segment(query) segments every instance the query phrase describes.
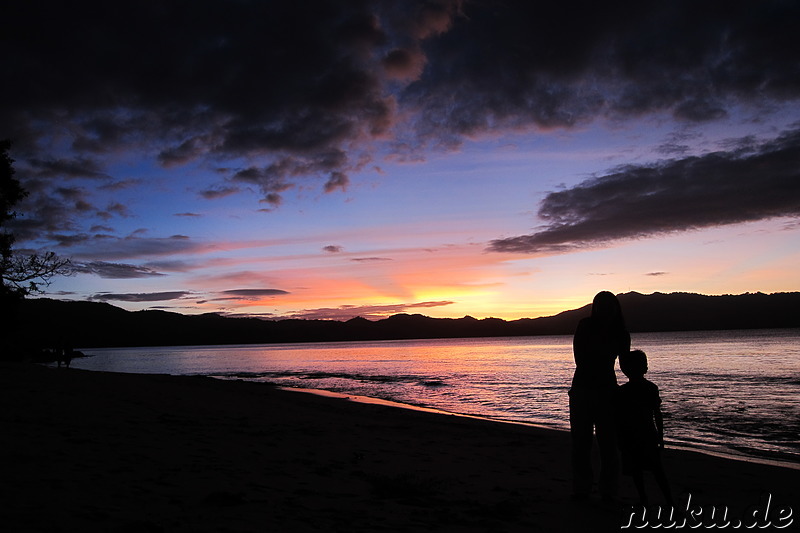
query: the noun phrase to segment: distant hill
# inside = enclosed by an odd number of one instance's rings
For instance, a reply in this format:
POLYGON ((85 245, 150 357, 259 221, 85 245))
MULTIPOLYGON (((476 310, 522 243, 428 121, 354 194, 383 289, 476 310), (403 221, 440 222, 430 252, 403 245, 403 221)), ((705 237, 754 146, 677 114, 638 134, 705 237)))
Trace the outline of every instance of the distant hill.
MULTIPOLYGON (((33 299, 22 302, 16 314, 14 329, 30 348, 45 348, 66 342, 76 348, 134 346, 276 343, 359 340, 516 336, 572 334, 579 320, 590 313, 590 305, 548 317, 507 321, 493 318, 477 319, 470 317, 455 319, 439 319, 418 315, 400 314, 376 321, 357 318, 346 321, 288 319, 271 321, 254 318, 231 318, 214 314, 188 315, 156 310, 130 312, 106 303, 33 299)), ((779 328, 800 328, 800 293, 751 294, 716 296, 682 293, 644 295, 632 291, 619 296, 631 332, 779 328)))

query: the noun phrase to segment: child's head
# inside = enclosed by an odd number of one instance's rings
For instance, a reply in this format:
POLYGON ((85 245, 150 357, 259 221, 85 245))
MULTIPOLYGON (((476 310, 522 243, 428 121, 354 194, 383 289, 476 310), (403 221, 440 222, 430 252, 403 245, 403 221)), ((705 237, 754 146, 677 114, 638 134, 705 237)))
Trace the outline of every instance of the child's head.
POLYGON ((622 372, 630 379, 637 377, 640 377, 647 373, 648 369, 647 356, 642 350, 633 350, 628 353, 620 355, 619 361, 622 372))

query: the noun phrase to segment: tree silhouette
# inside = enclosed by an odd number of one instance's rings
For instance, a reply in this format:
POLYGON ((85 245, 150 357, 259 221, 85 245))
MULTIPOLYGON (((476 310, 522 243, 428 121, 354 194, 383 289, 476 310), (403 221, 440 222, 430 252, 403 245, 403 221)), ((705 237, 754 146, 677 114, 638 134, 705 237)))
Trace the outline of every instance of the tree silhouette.
POLYGON ((14 176, 13 160, 7 155, 11 145, 10 140, 1 140, 0 145, 0 275, 2 282, 0 289, 0 304, 5 311, 13 301, 18 300, 32 293, 42 292, 41 287, 49 285, 51 278, 57 275, 65 275, 70 273, 70 262, 52 252, 27 254, 23 255, 15 252, 13 246, 15 239, 13 234, 5 228, 7 223, 18 215, 12 208, 28 194, 14 176))

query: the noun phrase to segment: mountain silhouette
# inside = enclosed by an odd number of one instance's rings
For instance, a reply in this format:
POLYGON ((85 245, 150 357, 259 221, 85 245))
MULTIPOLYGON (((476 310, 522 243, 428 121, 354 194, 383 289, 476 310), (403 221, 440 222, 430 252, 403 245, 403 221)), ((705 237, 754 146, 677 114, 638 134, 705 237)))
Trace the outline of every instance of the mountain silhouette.
MULTIPOLYGON (((106 303, 44 299, 29 299, 20 304, 13 329, 26 348, 36 350, 67 345, 77 348, 139 346, 276 343, 332 341, 550 335, 572 334, 580 318, 589 315, 590 304, 552 316, 508 321, 495 318, 433 318, 417 314, 399 314, 380 320, 368 320, 360 317, 345 321, 288 319, 274 320, 222 316, 217 314, 186 315, 159 310, 127 311, 106 303)), ((800 328, 800 293, 751 294, 712 296, 684 293, 646 295, 630 292, 619 296, 630 332, 682 331, 731 329, 800 328)))

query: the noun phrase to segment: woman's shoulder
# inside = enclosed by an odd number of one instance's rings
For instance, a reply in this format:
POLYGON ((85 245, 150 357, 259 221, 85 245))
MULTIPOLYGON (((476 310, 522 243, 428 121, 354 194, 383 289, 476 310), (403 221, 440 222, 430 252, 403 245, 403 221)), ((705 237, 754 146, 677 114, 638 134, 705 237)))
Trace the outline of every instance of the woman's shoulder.
POLYGON ((590 317, 586 317, 579 320, 576 327, 575 328, 575 333, 576 335, 587 330, 591 324, 590 317))

